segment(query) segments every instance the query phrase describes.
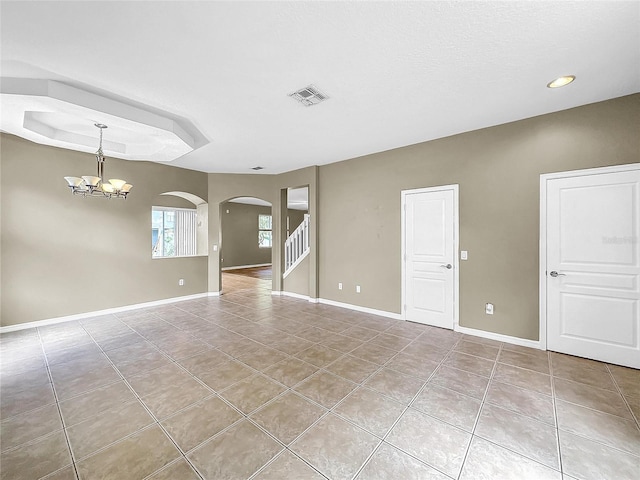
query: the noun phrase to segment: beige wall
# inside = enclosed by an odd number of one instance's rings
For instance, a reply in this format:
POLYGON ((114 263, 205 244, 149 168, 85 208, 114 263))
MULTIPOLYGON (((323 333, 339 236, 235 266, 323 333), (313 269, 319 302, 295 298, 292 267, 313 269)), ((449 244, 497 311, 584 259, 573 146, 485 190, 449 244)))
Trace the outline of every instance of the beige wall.
POLYGON ((95 156, 89 154, 40 145, 4 133, 0 137, 2 180, 1 190, 2 326, 9 325, 193 294, 207 292, 207 257, 198 257, 151 260, 151 209, 153 205, 187 207, 194 208, 193 204, 174 197, 163 197, 158 194, 168 191, 186 191, 207 199, 207 174, 153 163, 107 159, 105 169, 107 178, 123 178, 135 185, 127 201, 72 197, 63 177, 67 175, 93 175, 96 169, 95 156), (178 278, 185 278, 185 286, 178 286, 178 278))
POLYGON ((286 292, 293 293, 305 296, 309 296, 309 257, 307 255, 283 281, 283 291, 286 292))
POLYGON ((222 205, 223 212, 221 217, 222 227, 221 262, 222 268, 249 265, 271 263, 272 248, 261 248, 258 244, 258 214, 271 215, 271 207, 267 207, 227 202, 222 205))
POLYGON ((289 233, 291 233, 301 224, 304 219, 304 215, 308 213, 307 211, 292 209, 287 209, 287 215, 289 219, 289 233))
MULTIPOLYGON (((206 174, 157 164, 107 159, 107 175, 121 176, 135 184, 130 198, 126 202, 73 198, 61 177, 70 174, 90 174, 96 169, 92 155, 42 146, 8 135, 1 135, 1 257, 2 325, 6 325, 202 292, 220 292, 220 252, 210 248, 210 257, 150 260, 150 206, 193 206, 172 197, 158 197, 159 193, 178 190, 193 193, 209 201, 209 246, 221 246, 220 217, 221 203, 238 196, 254 196, 273 203, 274 245, 282 245, 286 231, 286 188, 309 185, 309 211, 311 218, 311 251, 308 263, 308 295, 398 313, 401 300, 400 191, 407 189, 449 184, 460 184, 460 248, 469 251, 469 261, 460 261, 460 323, 464 326, 535 340, 538 334, 538 285, 539 175, 543 173, 636 162, 640 161, 640 94, 626 97, 332 164, 298 170, 280 175, 246 175, 206 174), (495 303, 495 316, 484 315, 485 302, 495 303), (177 287, 177 278, 186 278, 185 287, 177 287), (363 293, 355 294, 355 284, 361 284, 363 293), (339 281, 345 290, 336 289, 339 281)), ((283 290, 281 248, 273 249, 273 290, 283 290)))
POLYGON ((401 301, 401 190, 451 184, 460 185, 460 249, 469 251, 469 261, 460 261, 460 325, 528 339, 538 339, 538 289, 539 175, 545 173, 636 162, 640 160, 640 94, 472 132, 320 167, 320 297, 327 299, 399 313, 401 301), (495 315, 484 314, 484 305, 487 301, 495 304, 495 315), (362 285, 362 293, 355 294, 355 284, 362 285), (338 282, 343 282, 344 290, 338 291, 338 282))
POLYGON ((233 198, 247 196, 259 198, 272 203, 273 231, 273 245, 278 247, 272 249, 272 287, 274 291, 281 291, 283 266, 282 245, 285 239, 287 210, 286 201, 286 188, 309 185, 309 193, 311 221, 310 232, 311 257, 309 269, 309 295, 316 299, 318 290, 317 255, 318 250, 317 235, 318 230, 317 199, 317 187, 318 167, 309 167, 279 175, 233 174, 209 174, 208 196, 209 208, 209 292, 223 292, 220 261, 220 248, 222 243, 221 218, 224 206, 222 204, 233 198), (219 249, 215 252, 214 245, 219 249))

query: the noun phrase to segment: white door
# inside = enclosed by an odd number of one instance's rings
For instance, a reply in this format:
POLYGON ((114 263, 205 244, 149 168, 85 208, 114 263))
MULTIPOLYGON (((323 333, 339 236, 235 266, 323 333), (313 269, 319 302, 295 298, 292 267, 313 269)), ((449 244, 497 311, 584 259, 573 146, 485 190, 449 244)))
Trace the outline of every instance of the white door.
POLYGON ((568 178, 549 179, 546 183, 546 247, 547 346, 551 350, 636 368, 640 368, 640 169, 612 173, 590 174, 568 178))
POLYGON ((403 192, 404 218, 404 318, 409 321, 418 322, 444 328, 453 329, 456 312, 457 250, 457 186, 452 186, 403 192))

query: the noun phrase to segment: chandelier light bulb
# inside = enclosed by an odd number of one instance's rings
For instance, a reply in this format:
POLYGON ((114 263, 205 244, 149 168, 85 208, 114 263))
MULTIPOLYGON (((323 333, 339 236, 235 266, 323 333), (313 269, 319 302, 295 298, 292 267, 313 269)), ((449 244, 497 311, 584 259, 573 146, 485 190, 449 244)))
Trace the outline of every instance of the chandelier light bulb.
POLYGON ((103 154, 102 146, 103 130, 109 127, 103 124, 97 123, 95 125, 100 131, 100 136, 99 147, 96 153, 97 169, 97 176, 86 176, 78 177, 72 176, 64 177, 73 194, 84 196, 95 196, 105 198, 121 198, 126 199, 132 187, 132 185, 121 179, 111 179, 107 182, 104 181, 104 164, 106 159, 103 154))

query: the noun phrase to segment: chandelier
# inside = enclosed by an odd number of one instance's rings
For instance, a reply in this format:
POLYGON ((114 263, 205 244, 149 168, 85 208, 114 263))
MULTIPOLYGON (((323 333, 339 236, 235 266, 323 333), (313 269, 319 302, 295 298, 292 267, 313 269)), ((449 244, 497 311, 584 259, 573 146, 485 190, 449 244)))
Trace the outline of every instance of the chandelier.
POLYGON ((109 127, 103 124, 97 123, 95 125, 100 131, 100 142, 98 151, 96 152, 97 168, 97 176, 68 177, 64 177, 74 195, 80 195, 84 197, 90 196, 108 198, 121 198, 126 199, 132 185, 121 179, 109 179, 107 183, 103 179, 105 158, 103 154, 102 146, 103 130, 109 127))

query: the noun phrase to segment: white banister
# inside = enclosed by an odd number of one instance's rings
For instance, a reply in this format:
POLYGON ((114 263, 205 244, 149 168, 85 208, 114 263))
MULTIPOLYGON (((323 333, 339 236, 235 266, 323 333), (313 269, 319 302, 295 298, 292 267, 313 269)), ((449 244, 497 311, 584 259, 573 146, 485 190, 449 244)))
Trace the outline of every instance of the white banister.
POLYGON ((292 232, 285 242, 285 271, 283 277, 284 278, 296 267, 309 252, 309 232, 310 218, 308 214, 305 214, 303 222, 292 232))

